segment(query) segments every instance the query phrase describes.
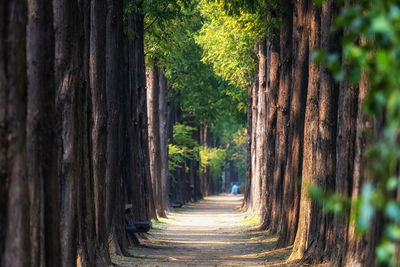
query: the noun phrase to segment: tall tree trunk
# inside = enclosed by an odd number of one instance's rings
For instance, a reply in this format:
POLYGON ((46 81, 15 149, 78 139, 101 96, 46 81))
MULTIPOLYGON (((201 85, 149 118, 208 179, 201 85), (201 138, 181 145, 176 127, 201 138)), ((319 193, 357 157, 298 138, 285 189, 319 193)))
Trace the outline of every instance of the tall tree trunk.
MULTIPOLYGON (((210 193, 210 173, 209 166, 201 166, 200 179, 200 183, 201 193, 203 197, 208 196, 210 193)), ((206 126, 202 126, 200 132, 200 143, 204 148, 208 148, 209 146, 209 140, 210 138, 209 133, 209 128, 206 126)))
MULTIPOLYGON (((337 106, 338 86, 333 80, 332 76, 325 66, 321 66, 320 71, 319 113, 318 131, 316 155, 316 168, 313 182, 322 188, 326 191, 333 191, 335 186, 336 152, 336 138, 337 106)), ((330 260, 330 253, 332 253, 333 239, 333 213, 326 214, 318 213, 321 218, 320 224, 315 235, 311 234, 314 239, 311 246, 308 249, 305 257, 313 261, 330 260)), ((337 52, 336 37, 331 32, 333 23, 334 7, 333 0, 328 0, 322 5, 321 22, 321 48, 330 53, 337 52)))
POLYGON ((251 154, 250 152, 251 160, 251 167, 250 198, 249 206, 252 210, 255 204, 255 199, 254 201, 255 195, 255 190, 256 186, 255 177, 255 172, 257 168, 256 163, 256 145, 257 123, 257 111, 258 95, 259 83, 258 74, 254 77, 252 87, 252 107, 250 112, 252 112, 252 119, 251 123, 252 123, 251 129, 252 127, 251 135, 252 133, 251 140, 251 154))
POLYGON ((251 158, 252 136, 252 86, 248 86, 247 91, 248 91, 247 110, 247 127, 246 148, 246 166, 245 189, 243 202, 241 208, 244 210, 248 208, 249 206, 250 199, 251 179, 252 168, 251 163, 251 158))
MULTIPOLYGON (((340 84, 338 104, 337 128, 336 151, 336 169, 335 192, 351 197, 351 192, 353 181, 355 146, 355 141, 357 113, 357 103, 358 87, 350 85, 347 81, 342 81, 340 84)), ((339 214, 335 214, 334 221, 334 243, 332 259, 335 266, 343 266, 344 262, 343 261, 346 254, 349 215, 350 215, 348 210, 344 210, 339 214)))
POLYGON ((266 193, 262 200, 264 204, 265 208, 262 215, 262 228, 265 229, 269 228, 271 223, 272 196, 275 155, 276 122, 277 118, 277 102, 279 87, 279 51, 280 47, 279 42, 279 35, 271 37, 270 53, 269 76, 267 91, 267 106, 266 129, 266 166, 265 187, 266 193))
POLYGON ((3 35, 0 47, 0 131, 0 185, 2 192, 0 192, 2 209, 1 217, 1 237, 0 266, 29 266, 30 260, 29 220, 25 219, 26 213, 29 209, 29 197, 26 162, 27 158, 26 149, 26 88, 27 84, 26 69, 26 48, 25 44, 26 24, 26 2, 14 0, 7 3, 1 3, 3 9, 1 13, 3 22, 1 31, 3 35), (6 218, 6 210, 9 210, 6 218))
POLYGON ((160 142, 161 164, 161 191, 163 199, 163 206, 167 211, 170 210, 169 199, 169 190, 170 186, 168 172, 168 82, 162 70, 160 70, 160 89, 159 100, 160 134, 160 142))
POLYGON ((54 61, 54 49, 53 16, 52 4, 42 0, 28 0, 27 52, 28 103, 27 112, 27 150, 28 174, 30 186, 31 220, 32 255, 31 262, 32 266, 60 266, 59 220, 59 185, 57 177, 57 151, 54 125, 56 125, 55 116, 54 61))
POLYGON ((293 21, 293 50, 294 60, 292 70, 292 75, 293 89, 290 107, 290 127, 288 135, 288 155, 285 168, 283 204, 283 213, 281 219, 281 230, 279 234, 278 247, 285 247, 294 243, 297 227, 299 210, 300 194, 300 185, 299 180, 301 176, 302 170, 304 127, 304 120, 306 101, 308 74, 308 62, 309 58, 307 26, 308 0, 298 0, 294 2, 293 21))
MULTIPOLYGON (((132 70, 129 71, 133 76, 132 106, 133 114, 133 134, 132 151, 134 165, 133 166, 133 180, 132 189, 133 199, 132 203, 134 204, 133 213, 134 220, 149 220, 155 216, 155 211, 150 175, 148 135, 147 106, 145 67, 144 58, 144 45, 143 41, 144 29, 144 16, 140 12, 134 14, 134 18, 130 22, 132 29, 136 33, 133 38, 134 56, 132 70)), ((140 0, 137 4, 138 11, 143 6, 140 0)))
POLYGON ((277 105, 277 114, 276 131, 274 173, 272 196, 272 208, 270 212, 272 213, 271 220, 270 232, 273 233, 280 231, 280 217, 282 216, 283 184, 285 165, 287 158, 288 137, 289 127, 288 123, 289 119, 290 102, 292 91, 291 68, 292 70, 292 38, 293 18, 292 14, 293 6, 292 1, 286 0, 281 2, 283 10, 280 21, 280 52, 279 89, 277 105))
MULTIPOLYGON (((8 49, 6 40, 7 40, 8 11, 8 0, 1 0, 0 3, 0 229, 4 229, 7 221, 7 209, 8 197, 7 199, 8 189, 7 162, 7 148, 8 144, 7 139, 7 111, 8 99, 7 70, 7 61, 6 52, 8 49)), ((0 265, 3 261, 5 244, 5 231, 0 231, 0 265)))
MULTIPOLYGON (((369 81, 365 72, 359 85, 357 118, 356 125, 355 149, 353 170, 352 199, 354 201, 360 196, 363 183, 373 177, 368 177, 366 170, 368 167, 367 161, 363 158, 364 152, 369 143, 365 134, 363 133, 366 131, 372 131, 377 125, 377 119, 373 120, 364 113, 363 108, 363 102, 367 95, 369 87, 369 81)), ((373 266, 375 262, 375 248, 379 241, 381 228, 380 222, 376 217, 371 221, 372 229, 363 237, 357 236, 355 226, 353 223, 349 225, 348 229, 346 254, 344 259, 343 266, 350 267, 373 266)))
POLYGON ((161 183, 161 173, 162 175, 161 165, 160 136, 160 125, 159 106, 160 84, 160 69, 154 65, 149 68, 149 77, 147 90, 148 116, 149 149, 150 153, 150 166, 151 174, 153 185, 154 191, 153 189, 156 206, 157 214, 161 217, 165 217, 165 213, 163 205, 163 200, 161 183))
POLYGON ((121 159, 122 154, 121 147, 121 109, 121 96, 123 95, 121 73, 123 45, 122 40, 123 28, 123 2, 115 0, 107 0, 106 31, 106 70, 107 128, 107 157, 106 180, 106 226, 109 232, 109 248, 111 253, 121 254, 125 254, 121 242, 120 224, 124 221, 124 213, 121 214, 120 207, 123 205, 121 197, 120 188, 122 182, 121 159))
POLYGON ((92 0, 90 4, 90 53, 89 64, 91 96, 92 122, 91 134, 92 146, 92 166, 94 194, 95 216, 96 238, 96 243, 100 256, 107 264, 111 264, 111 260, 108 251, 108 230, 106 227, 106 221, 104 212, 106 203, 106 189, 105 185, 107 160, 106 161, 107 149, 107 120, 106 83, 106 62, 105 58, 106 40, 105 32, 106 24, 106 4, 104 1, 92 0))
POLYGON ((78 140, 77 145, 78 179, 77 201, 78 203, 78 239, 77 266, 104 266, 104 264, 100 259, 96 244, 95 212, 93 180, 92 165, 91 128, 92 120, 91 102, 90 77, 90 66, 89 62, 90 56, 90 0, 78 1, 79 7, 79 19, 81 23, 80 31, 79 56, 83 59, 81 63, 79 88, 76 94, 76 114, 78 114, 76 120, 78 140))
POLYGON ((264 192, 262 192, 262 188, 263 180, 265 180, 266 170, 265 160, 266 154, 266 111, 267 107, 266 100, 266 92, 268 76, 267 55, 267 41, 265 37, 259 42, 258 57, 259 64, 258 75, 259 80, 258 84, 257 117, 255 139, 256 146, 255 149, 255 159, 254 180, 252 181, 253 189, 253 202, 252 208, 253 212, 260 214, 263 204, 262 200, 264 192))
POLYGON ((76 92, 79 88, 79 81, 81 59, 79 53, 79 19, 78 6, 77 1, 53 0, 55 39, 55 74, 57 118, 58 122, 57 130, 59 153, 59 175, 61 186, 61 208, 60 212, 61 216, 61 262, 62 266, 74 266, 76 263, 76 254, 77 248, 76 244, 77 220, 77 160, 76 119, 76 92))
MULTIPOLYGON (((354 86, 345 80, 342 80, 339 87, 337 126, 336 149, 336 168, 335 191, 337 193, 342 194, 350 198, 353 185, 354 161, 356 145, 355 145, 357 128, 358 96, 358 86, 354 86)), ((347 239, 349 227, 349 222, 350 210, 344 210, 339 214, 335 214, 334 219, 334 227, 333 231, 334 237, 334 243, 333 248, 332 261, 335 266, 343 266, 347 251, 347 239)), ((343 62, 341 66, 346 67, 346 62, 343 62)), ((345 5, 348 6, 348 0, 345 5)))
MULTIPOLYGON (((322 208, 316 202, 309 199, 307 194, 308 186, 318 181, 315 176, 317 163, 316 158, 317 153, 318 129, 319 105, 320 73, 320 67, 314 62, 310 61, 309 68, 306 109, 304 132, 304 147, 303 158, 302 179, 300 205, 300 209, 298 227, 290 260, 295 260, 302 259, 307 249, 313 244, 313 240, 318 240, 319 229, 322 224, 322 208)), ((310 34, 309 41, 309 52, 319 48, 320 44, 320 9, 313 2, 310 6, 311 14, 309 24, 309 30, 310 34)))

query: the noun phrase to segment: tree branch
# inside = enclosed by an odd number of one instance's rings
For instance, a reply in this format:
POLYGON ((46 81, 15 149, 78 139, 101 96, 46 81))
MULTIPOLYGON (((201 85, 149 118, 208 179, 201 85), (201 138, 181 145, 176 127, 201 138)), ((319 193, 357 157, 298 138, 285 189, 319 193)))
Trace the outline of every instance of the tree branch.
POLYGON ((156 21, 160 18, 162 13, 164 13, 167 7, 168 7, 168 2, 161 12, 160 15, 155 18, 144 30, 145 33, 156 21))

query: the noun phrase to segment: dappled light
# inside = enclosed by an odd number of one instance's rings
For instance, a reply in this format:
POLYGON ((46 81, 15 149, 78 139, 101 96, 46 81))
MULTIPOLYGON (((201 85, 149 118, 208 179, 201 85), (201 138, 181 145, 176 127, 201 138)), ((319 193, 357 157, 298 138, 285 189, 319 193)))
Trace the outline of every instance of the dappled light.
POLYGON ((156 263, 160 266, 269 266, 273 264, 277 266, 285 266, 286 260, 290 253, 290 248, 274 249, 277 239, 276 237, 266 236, 265 232, 257 230, 256 220, 246 221, 249 214, 240 211, 242 196, 236 196, 229 194, 208 197, 196 204, 168 213, 168 219, 162 219, 156 223, 147 240, 142 240, 142 246, 132 251, 135 255, 135 259, 114 259, 118 263, 124 262, 130 266, 151 266, 156 263))
POLYGON ((52 0, 0 0, 0 267, 43 267, 224 266, 329 266, 336 267, 375 266, 400 267, 400 0, 52 0))

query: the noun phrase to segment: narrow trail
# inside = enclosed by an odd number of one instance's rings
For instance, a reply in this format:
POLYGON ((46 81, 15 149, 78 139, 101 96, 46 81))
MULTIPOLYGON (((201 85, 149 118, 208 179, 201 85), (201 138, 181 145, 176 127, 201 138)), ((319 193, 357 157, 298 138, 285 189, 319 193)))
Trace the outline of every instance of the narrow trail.
POLYGON ((242 198, 238 196, 224 195, 208 197, 193 205, 168 214, 168 219, 162 219, 160 223, 155 224, 149 235, 149 240, 141 240, 142 245, 129 251, 135 257, 113 257, 114 262, 122 266, 157 266, 161 267, 168 266, 291 266, 284 262, 289 255, 290 248, 274 250, 276 238, 265 236, 265 232, 254 230, 255 222, 245 214, 239 211, 242 198))

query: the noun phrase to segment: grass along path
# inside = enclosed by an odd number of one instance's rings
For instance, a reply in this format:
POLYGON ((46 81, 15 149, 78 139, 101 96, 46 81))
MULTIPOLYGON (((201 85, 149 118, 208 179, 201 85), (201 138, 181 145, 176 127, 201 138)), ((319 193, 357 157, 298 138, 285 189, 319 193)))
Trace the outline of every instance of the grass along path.
POLYGON ((113 257, 114 263, 124 266, 151 266, 155 267, 174 266, 273 266, 293 266, 285 263, 291 248, 273 250, 277 238, 265 236, 265 232, 256 231, 257 221, 252 217, 239 211, 242 200, 241 196, 223 195, 208 197, 198 203, 184 207, 168 214, 168 218, 153 224, 154 228, 150 231, 149 240, 141 240, 141 245, 128 251, 135 257, 113 257))

